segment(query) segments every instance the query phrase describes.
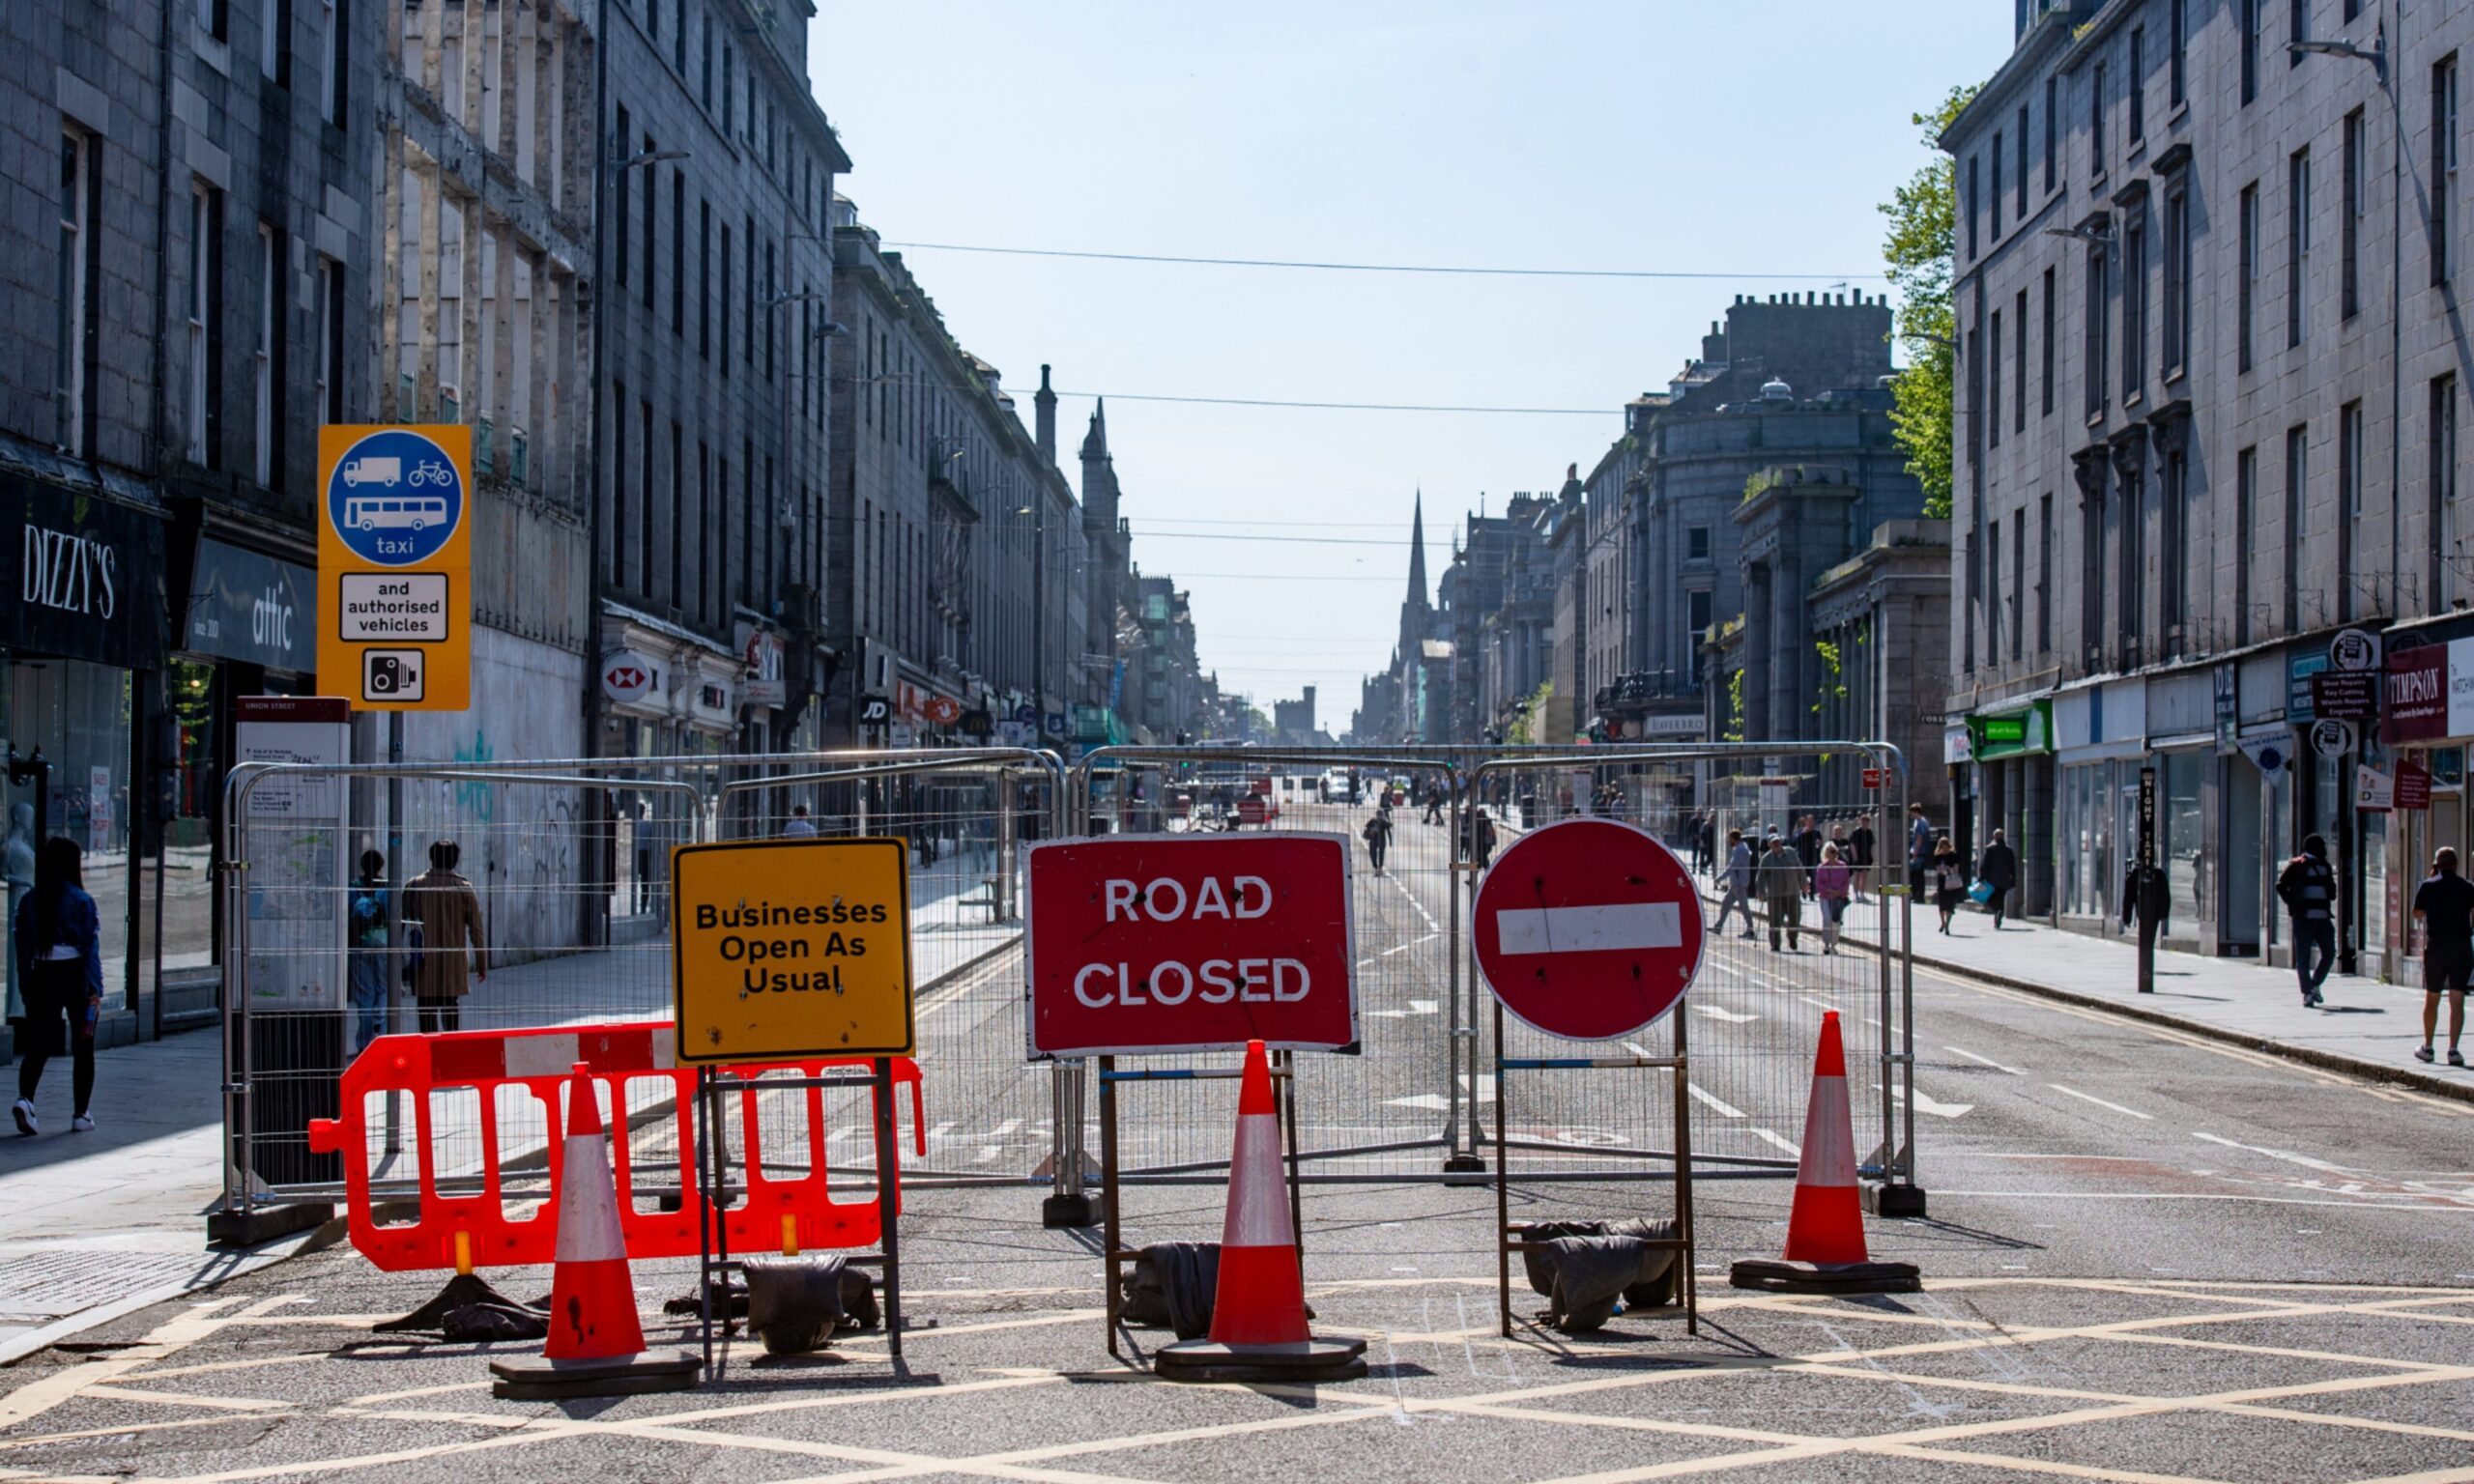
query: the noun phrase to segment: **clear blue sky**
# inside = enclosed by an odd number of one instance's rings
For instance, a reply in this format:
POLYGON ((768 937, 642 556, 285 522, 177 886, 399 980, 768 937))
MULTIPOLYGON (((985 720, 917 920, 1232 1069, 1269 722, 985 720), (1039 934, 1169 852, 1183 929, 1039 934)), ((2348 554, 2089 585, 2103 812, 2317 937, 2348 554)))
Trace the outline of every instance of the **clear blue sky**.
POLYGON ((910 248, 907 258, 964 345, 1003 369, 1026 417, 1042 361, 1054 364, 1067 463, 1102 392, 1138 565, 1191 588, 1203 666, 1262 704, 1318 683, 1321 725, 1345 729, 1363 675, 1387 662, 1405 582, 1412 491, 1425 492, 1430 574, 1442 571, 1460 516, 1588 468, 1620 431, 1620 404, 1667 382, 1734 295, 1850 282, 1879 292, 1880 201, 1924 159, 1909 118, 1958 82, 1987 77, 2008 52, 2011 6, 2002 0, 1894 0, 1891 4, 1337 0, 1201 8, 1145 3, 822 0, 810 43, 816 93, 856 164, 841 186, 886 241, 1363 262, 1720 271, 1712 280, 1567 280, 1348 273, 1011 258, 910 248), (1289 410, 1139 403, 1138 394, 1605 410, 1580 416, 1289 410), (1249 535, 1327 537, 1328 545, 1232 539, 1249 535))

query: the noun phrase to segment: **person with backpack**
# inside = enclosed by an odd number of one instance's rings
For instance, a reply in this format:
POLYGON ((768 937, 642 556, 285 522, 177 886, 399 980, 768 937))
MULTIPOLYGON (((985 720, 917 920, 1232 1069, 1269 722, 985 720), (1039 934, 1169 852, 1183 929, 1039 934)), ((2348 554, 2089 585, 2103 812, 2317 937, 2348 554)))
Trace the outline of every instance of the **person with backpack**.
POLYGON ((1382 872, 1385 858, 1394 831, 1394 824, 1389 804, 1377 810, 1367 820, 1360 832, 1367 849, 1373 871, 1378 875, 1382 872))
POLYGON ((1753 856, 1740 829, 1729 829, 1727 836, 1728 851, 1722 876, 1724 891, 1720 914, 1708 929, 1713 935, 1722 933, 1731 915, 1740 909, 1744 926, 1742 936, 1748 939, 1756 936, 1749 902, 1754 873, 1753 856))
POLYGON ((357 1013, 356 1050, 388 1032, 390 996, 388 970, 389 941, 388 892, 385 882, 385 856, 377 849, 364 849, 360 858, 360 875, 349 897, 350 947, 348 965, 349 999, 357 1013))
POLYGON ((2321 987, 2336 958, 2337 876, 2327 858, 2327 843, 2323 836, 2314 833, 2305 838, 2302 853, 2289 861, 2280 873, 2274 890, 2288 911, 2291 921, 2294 962, 2304 1006, 2310 1009, 2323 1004, 2321 987))
POLYGON ((2416 1061, 2432 1063, 2439 998, 2447 993, 2450 1008, 2448 1066, 2461 1068, 2467 1065, 2460 1047, 2469 978, 2474 978, 2474 886, 2460 874, 2458 853, 2445 845, 2434 852, 2431 876, 2419 885, 2411 911, 2425 928, 2425 996, 2422 1044, 2413 1052, 2416 1061))
POLYGON ((1992 916, 1994 930, 2002 930, 2007 894, 2016 886, 2018 862, 2015 852, 2007 842, 2003 830, 1997 828, 1992 833, 1990 842, 1979 858, 1977 876, 1990 891, 1985 902, 1992 916))
POLYGON ((39 846, 37 885, 19 903, 13 920, 13 940, 26 1015, 18 1079, 19 1097, 12 1109, 21 1136, 40 1132, 34 1099, 48 1059, 65 1053, 72 1057, 72 1132, 94 1131, 90 1109, 95 1078, 95 1048, 103 990, 99 909, 82 885, 80 847, 71 839, 54 836, 39 846))

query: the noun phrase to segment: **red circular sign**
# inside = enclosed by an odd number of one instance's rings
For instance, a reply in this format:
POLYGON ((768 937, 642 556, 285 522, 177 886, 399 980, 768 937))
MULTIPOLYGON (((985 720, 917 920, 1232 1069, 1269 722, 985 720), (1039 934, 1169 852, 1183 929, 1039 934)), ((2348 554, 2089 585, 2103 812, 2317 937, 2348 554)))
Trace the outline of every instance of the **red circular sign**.
POLYGON ((1578 817, 1529 832, 1504 851, 1487 870, 1472 910, 1475 953, 1480 971, 1502 1006, 1523 1023, 1557 1037, 1588 1041, 1624 1037, 1655 1022, 1681 1002, 1700 964, 1705 933, 1700 901, 1684 865, 1655 838, 1633 826, 1609 819, 1578 817))

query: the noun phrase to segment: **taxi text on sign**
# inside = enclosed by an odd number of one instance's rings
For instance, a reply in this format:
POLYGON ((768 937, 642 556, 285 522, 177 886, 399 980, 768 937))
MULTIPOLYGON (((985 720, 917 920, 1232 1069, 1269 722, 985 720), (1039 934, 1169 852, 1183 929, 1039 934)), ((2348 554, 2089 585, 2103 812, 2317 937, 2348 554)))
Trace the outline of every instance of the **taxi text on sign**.
POLYGON ((1577 818, 1532 830, 1501 854, 1484 874, 1472 912, 1473 948, 1481 973, 1503 1008, 1530 1027, 1569 1040, 1599 1040, 1629 1035, 1663 1017, 1682 1000, 1700 965, 1705 933, 1699 898, 1682 862, 1654 837, 1628 824, 1602 818, 1577 818))
POLYGON ((687 1063, 760 1062, 820 1056, 909 1055, 915 1036, 907 895, 907 846, 898 838, 784 840, 678 846, 673 853, 675 999, 678 1060, 687 1063))
POLYGON ((318 676, 323 693, 343 697, 361 709, 460 711, 470 706, 472 474, 470 427, 460 425, 329 426, 320 428, 318 676))
POLYGON ((1223 836, 1142 835, 1059 842, 1032 847, 1028 869, 1029 1049, 1034 1057, 1226 1049, 1259 1039, 1275 1048, 1334 1049, 1357 1042, 1347 838, 1335 833, 1269 832, 1223 836))

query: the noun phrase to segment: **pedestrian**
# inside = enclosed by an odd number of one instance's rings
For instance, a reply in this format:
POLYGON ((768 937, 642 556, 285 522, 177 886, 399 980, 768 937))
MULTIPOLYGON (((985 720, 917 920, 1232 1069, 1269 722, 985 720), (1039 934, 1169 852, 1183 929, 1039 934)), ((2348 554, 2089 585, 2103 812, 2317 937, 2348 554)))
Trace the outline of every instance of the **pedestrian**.
POLYGON ((1998 828, 1992 832, 1990 842, 1981 854, 1977 873, 1979 878, 1991 891, 1986 902, 1993 918, 1995 931, 2003 930, 2006 897, 2016 884, 2017 859, 2014 851, 2006 842, 2004 831, 1998 828))
POLYGON ((1716 846, 1716 814, 1714 811, 1705 811, 1700 819, 1697 835, 1698 848, 1703 871, 1712 872, 1717 869, 1716 846))
POLYGON ((1838 842, 1824 843, 1815 873, 1814 888, 1823 917, 1823 953, 1834 954, 1840 933, 1842 921, 1849 899, 1854 873, 1844 860, 1844 854, 1838 842))
POLYGON ((1424 823, 1432 826, 1444 824, 1445 791, 1440 784, 1430 784, 1426 792, 1424 823))
POLYGON ((1955 910, 1967 895, 1968 881, 1966 870, 1953 842, 1946 837, 1939 841, 1931 857, 1933 899, 1940 914, 1940 933, 1950 936, 1955 910))
POLYGON ((1769 838, 1759 865, 1759 880, 1766 910, 1769 948, 1778 953, 1783 930, 1787 952, 1797 952, 1801 904, 1807 884, 1801 862, 1784 838, 1772 833, 1769 838))
POLYGON ((1373 871, 1378 874, 1382 872, 1384 861, 1394 830, 1394 824, 1390 809, 1387 807, 1379 810, 1367 819, 1361 832, 1367 849, 1373 871))
POLYGON ((34 1098, 48 1058, 68 1053, 72 1059, 72 1131, 94 1131, 90 1110, 95 1075, 96 1037, 103 992, 99 909, 82 886, 81 848, 68 837, 51 837, 39 846, 35 887, 20 902, 13 918, 13 940, 25 1013, 14 1120, 21 1136, 39 1132, 34 1098))
POLYGON ((1741 909, 1744 928, 1742 937, 1749 939, 1755 936, 1749 901, 1754 873, 1754 863, 1751 849, 1740 829, 1730 829, 1727 835, 1727 856, 1722 877, 1724 890, 1720 914, 1708 930, 1712 934, 1722 933, 1732 912, 1741 909))
POLYGON ((360 873, 349 899, 350 934, 348 972, 349 999, 357 1013, 356 1050, 388 1032, 390 997, 388 972, 390 925, 388 889, 385 882, 385 855, 376 849, 364 849, 360 856, 360 873))
POLYGON ((1464 820, 1462 844, 1466 855, 1482 870, 1489 867, 1496 842, 1496 830, 1484 805, 1472 805, 1464 820))
POLYGON ((1793 847, 1803 868, 1807 897, 1814 896, 1813 879, 1818 868, 1823 839, 1813 814, 1805 814, 1793 840, 1793 847))
POLYGON ((1921 804, 1909 805, 1908 852, 1911 894, 1917 897, 1924 896, 1926 873, 1935 857, 1935 833, 1921 804))
POLYGON ((456 871, 461 850, 453 842, 441 838, 428 846, 430 870, 407 883, 404 892, 406 919, 419 931, 423 949, 411 973, 422 1034, 460 1030, 460 1001, 469 993, 468 962, 474 979, 486 982, 486 948, 481 908, 471 882, 456 871))
POLYGON ((2444 845, 2433 854, 2432 875, 2419 886, 2413 901, 2413 914, 2425 928, 2423 1039, 2414 1055, 2419 1062, 2432 1063, 2439 1000, 2444 992, 2450 997, 2448 1066, 2463 1068, 2466 1064, 2459 1043, 2462 1033, 2469 978, 2474 978, 2474 887, 2460 873, 2458 852, 2444 845))
POLYGON ((793 805, 790 818, 782 830, 782 837, 798 839, 815 838, 819 833, 810 815, 809 806, 803 802, 793 805))
POLYGON ((2321 988, 2336 957, 2335 923, 2337 896, 2337 877, 2327 859, 2327 844, 2323 836, 2314 833, 2305 838, 2302 854, 2291 859, 2281 871, 2274 890, 2288 911, 2292 926, 2293 960, 2305 1008, 2316 1007, 2323 1002, 2321 988))
POLYGON ((1859 903, 1866 900, 1866 883, 1875 866, 1876 836, 1872 826, 1870 813, 1859 814, 1856 825, 1848 838, 1850 849, 1848 857, 1852 872, 1852 899, 1859 903))

